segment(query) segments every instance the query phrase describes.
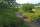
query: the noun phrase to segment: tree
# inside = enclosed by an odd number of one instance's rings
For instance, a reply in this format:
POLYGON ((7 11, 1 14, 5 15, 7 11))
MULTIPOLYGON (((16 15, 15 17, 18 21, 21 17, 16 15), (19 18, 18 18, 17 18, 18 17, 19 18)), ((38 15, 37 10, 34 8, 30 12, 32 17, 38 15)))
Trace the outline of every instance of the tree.
POLYGON ((31 11, 33 10, 31 9, 35 7, 31 4, 23 4, 22 10, 23 9, 26 13, 27 11, 31 11))

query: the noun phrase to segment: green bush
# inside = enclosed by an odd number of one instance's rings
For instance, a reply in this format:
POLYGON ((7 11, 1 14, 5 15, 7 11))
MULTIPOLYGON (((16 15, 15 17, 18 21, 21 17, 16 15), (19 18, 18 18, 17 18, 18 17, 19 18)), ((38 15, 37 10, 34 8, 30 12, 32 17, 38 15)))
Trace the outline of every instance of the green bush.
POLYGON ((22 7, 22 9, 26 12, 31 10, 33 10, 31 9, 35 7, 31 4, 24 4, 22 7))
POLYGON ((33 20, 31 21, 35 21, 39 19, 40 19, 40 15, 32 18, 33 20))
POLYGON ((6 8, 8 9, 4 8, 1 8, 0 11, 0 24, 5 25, 3 24, 7 25, 5 24, 11 24, 12 22, 12 24, 16 23, 16 19, 17 19, 16 15, 16 11, 15 8, 6 8))

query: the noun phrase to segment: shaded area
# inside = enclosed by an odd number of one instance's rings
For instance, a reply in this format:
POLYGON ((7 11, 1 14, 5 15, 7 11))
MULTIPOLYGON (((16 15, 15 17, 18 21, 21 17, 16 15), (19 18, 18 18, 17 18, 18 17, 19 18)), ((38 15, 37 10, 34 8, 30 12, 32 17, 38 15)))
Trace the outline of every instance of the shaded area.
POLYGON ((32 23, 31 26, 34 27, 40 27, 40 24, 32 23))

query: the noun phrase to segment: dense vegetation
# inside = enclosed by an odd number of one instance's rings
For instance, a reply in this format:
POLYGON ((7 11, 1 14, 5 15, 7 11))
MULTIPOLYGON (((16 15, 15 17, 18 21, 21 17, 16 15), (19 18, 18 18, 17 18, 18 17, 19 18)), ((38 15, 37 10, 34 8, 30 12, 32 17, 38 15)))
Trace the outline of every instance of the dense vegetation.
POLYGON ((16 12, 21 12, 23 16, 24 15, 25 15, 29 17, 30 16, 33 20, 37 20, 39 17, 40 19, 39 15, 40 17, 40 8, 34 8, 34 5, 32 4, 23 4, 22 7, 19 8, 19 7, 16 8, 15 0, 13 3, 13 0, 3 0, 5 1, 2 0, 0 3, 0 27, 4 26, 5 27, 8 25, 10 26, 10 25, 14 26, 12 25, 16 24, 17 20, 16 22, 17 17, 16 16, 16 12), (32 9, 35 9, 35 11, 32 11, 32 9))
MULTIPOLYGON (((10 2, 9 2, 6 0, 7 1, 3 0, 5 1, 0 2, 0 27, 7 27, 7 25, 9 25, 12 27, 11 24, 14 25, 16 22, 17 17, 16 16, 16 10, 14 9, 17 9, 13 6, 15 6, 12 2, 12 6, 10 3, 11 1, 9 0, 10 2)), ((9 27, 10 26, 8 26, 8 27, 9 27)))
MULTIPOLYGON (((29 17, 29 16, 33 19, 31 20, 35 20, 40 19, 38 17, 40 14, 40 6, 39 8, 37 7, 36 9, 35 5, 36 7, 36 4, 23 4, 21 8, 20 7, 19 12, 22 12, 24 16, 25 15, 29 17)), ((38 6, 39 5, 37 5, 37 6, 38 6)))
MULTIPOLYGON (((12 1, 8 0, 4 0, 0 2, 0 27, 17 27, 16 24, 18 23, 17 20, 18 17, 16 17, 16 11, 17 13, 19 8, 14 7, 17 5, 13 4, 16 2, 13 2, 13 0, 12 1), (10 1, 10 2, 9 3, 9 1, 10 1)), ((19 20, 19 19, 18 18, 18 20, 19 20)), ((23 26, 23 25, 22 24, 22 26, 23 26)))

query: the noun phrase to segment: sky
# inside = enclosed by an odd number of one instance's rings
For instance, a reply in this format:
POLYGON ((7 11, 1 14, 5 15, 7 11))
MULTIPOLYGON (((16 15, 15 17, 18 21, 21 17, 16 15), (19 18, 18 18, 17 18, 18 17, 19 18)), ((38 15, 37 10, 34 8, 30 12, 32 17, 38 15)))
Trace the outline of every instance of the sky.
POLYGON ((31 3, 35 4, 40 2, 40 0, 16 0, 17 3, 22 4, 27 3, 31 3))

